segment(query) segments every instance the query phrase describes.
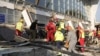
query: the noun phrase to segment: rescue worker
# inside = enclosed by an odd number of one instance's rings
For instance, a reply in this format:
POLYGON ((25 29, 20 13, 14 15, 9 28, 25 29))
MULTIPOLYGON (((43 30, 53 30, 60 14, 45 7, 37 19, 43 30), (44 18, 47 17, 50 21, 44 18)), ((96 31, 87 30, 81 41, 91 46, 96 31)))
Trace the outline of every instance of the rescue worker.
POLYGON ((16 23, 15 28, 16 28, 15 33, 14 41, 18 42, 29 43, 28 41, 30 41, 22 36, 22 35, 24 31, 24 20, 22 16, 21 19, 16 23))
POLYGON ((24 20, 21 16, 21 19, 17 22, 15 26, 16 30, 16 34, 15 32, 16 36, 21 36, 22 34, 23 29, 24 31, 24 20))
POLYGON ((38 24, 38 20, 34 20, 36 21, 33 21, 30 27, 30 40, 31 42, 35 40, 37 34, 38 24))
POLYGON ((78 27, 79 33, 79 37, 78 41, 80 44, 81 48, 81 52, 85 52, 84 51, 85 40, 85 36, 84 31, 79 25, 78 27))
POLYGON ((51 16, 50 19, 45 28, 47 33, 47 39, 48 43, 50 40, 51 42, 54 41, 54 34, 56 30, 56 26, 54 22, 53 23, 53 18, 51 16))
MULTIPOLYGON (((61 49, 64 38, 64 36, 62 32, 61 32, 59 28, 58 27, 55 33, 55 39, 56 45, 58 49, 61 49)), ((58 51, 57 55, 61 55, 61 52, 58 51)))
POLYGON ((67 41, 68 31, 70 30, 70 26, 68 26, 70 25, 66 26, 66 30, 65 37, 65 43, 64 47, 68 49, 69 45, 69 42, 67 41))
MULTIPOLYGON (((68 45, 68 50, 69 52, 78 53, 75 49, 75 44, 76 46, 77 40, 76 31, 70 27, 69 28, 68 35, 67 36, 66 45, 68 45)), ((66 47, 66 46, 65 45, 65 47, 66 47)))
POLYGON ((62 20, 59 22, 59 27, 61 31, 63 34, 64 36, 65 34, 65 26, 64 19, 60 19, 62 20))

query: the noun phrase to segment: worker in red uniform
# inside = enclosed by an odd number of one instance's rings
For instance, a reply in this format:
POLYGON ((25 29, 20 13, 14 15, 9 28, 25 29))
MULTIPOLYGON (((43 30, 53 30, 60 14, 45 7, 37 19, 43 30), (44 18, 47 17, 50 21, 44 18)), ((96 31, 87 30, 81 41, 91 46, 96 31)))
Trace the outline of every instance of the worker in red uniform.
POLYGON ((85 41, 84 43, 85 37, 84 31, 79 25, 78 27, 79 33, 79 37, 78 41, 80 44, 81 48, 81 52, 84 52, 84 48, 83 48, 85 43, 85 41))
POLYGON ((54 22, 52 17, 50 17, 50 19, 48 23, 45 28, 47 32, 47 39, 48 43, 50 40, 51 42, 54 41, 54 34, 56 30, 56 26, 54 22))

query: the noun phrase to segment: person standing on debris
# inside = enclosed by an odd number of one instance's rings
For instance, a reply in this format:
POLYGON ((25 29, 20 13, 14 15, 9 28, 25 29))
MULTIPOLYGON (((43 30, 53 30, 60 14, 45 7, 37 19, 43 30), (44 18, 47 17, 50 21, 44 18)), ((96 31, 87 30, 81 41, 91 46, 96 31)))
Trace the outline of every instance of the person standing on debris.
POLYGON ((33 21, 30 27, 30 41, 34 41, 36 37, 37 33, 38 25, 38 20, 34 20, 36 21, 33 21))
MULTIPOLYGON (((64 36, 62 32, 61 32, 59 28, 58 27, 55 33, 55 39, 54 39, 56 43, 57 48, 60 49, 61 49, 64 38, 64 36)), ((57 55, 61 55, 61 52, 58 51, 57 55)))
POLYGON ((47 33, 47 41, 49 42, 50 41, 54 41, 54 34, 56 30, 56 26, 54 22, 53 23, 53 18, 51 16, 50 19, 47 25, 46 25, 45 29, 47 33))
POLYGON ((76 31, 70 27, 67 35, 67 39, 66 43, 69 44, 68 47, 68 51, 71 52, 77 53, 76 49, 75 51, 75 46, 77 42, 77 40, 76 31))
POLYGON ((84 31, 79 25, 78 27, 79 33, 79 37, 78 42, 80 43, 81 47, 81 52, 85 52, 84 51, 85 40, 85 36, 84 31))
POLYGON ((24 31, 24 20, 22 16, 21 19, 17 22, 15 26, 16 30, 16 34, 15 32, 16 36, 21 36, 22 34, 23 29, 24 31))
POLYGON ((71 26, 67 25, 66 27, 65 38, 65 42, 64 47, 68 49, 69 45, 69 42, 67 40, 68 31, 70 30, 71 26))

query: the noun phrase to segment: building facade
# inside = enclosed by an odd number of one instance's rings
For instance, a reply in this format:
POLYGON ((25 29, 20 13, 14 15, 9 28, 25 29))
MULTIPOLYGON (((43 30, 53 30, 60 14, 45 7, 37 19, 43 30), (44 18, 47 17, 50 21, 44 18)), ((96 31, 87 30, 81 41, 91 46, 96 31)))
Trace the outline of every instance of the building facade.
POLYGON ((77 22, 81 22, 84 28, 86 28, 87 25, 90 25, 90 28, 93 28, 94 26, 95 21, 94 23, 95 18, 96 10, 98 6, 98 0, 93 1, 95 0, 1 0, 0 3, 1 4, 0 7, 0 14, 4 15, 5 20, 4 23, 6 24, 10 24, 14 25, 20 18, 22 16, 21 13, 24 8, 28 10, 29 11, 32 18, 33 19, 38 19, 39 21, 39 23, 44 24, 46 24, 48 21, 50 16, 54 13, 56 13, 57 18, 62 19, 66 19, 66 21, 72 21, 73 27, 77 27, 75 26, 79 23, 77 22))

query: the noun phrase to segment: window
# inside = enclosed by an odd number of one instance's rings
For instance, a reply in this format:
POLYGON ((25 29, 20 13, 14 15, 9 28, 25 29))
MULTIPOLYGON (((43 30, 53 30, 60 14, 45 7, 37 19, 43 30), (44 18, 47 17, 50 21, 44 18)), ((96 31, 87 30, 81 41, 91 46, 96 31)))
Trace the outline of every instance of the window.
POLYGON ((34 21, 35 18, 36 20, 35 15, 34 13, 30 13, 31 16, 34 21))
POLYGON ((59 11, 58 0, 53 0, 54 4, 54 10, 58 12, 59 11))
POLYGON ((73 10, 75 10, 76 4, 75 5, 76 1, 77 0, 73 0, 73 10))
POLYGON ((12 14, 13 15, 14 10, 10 9, 8 9, 8 14, 12 14))
POLYGON ((73 4, 72 0, 69 0, 69 10, 72 10, 72 2, 73 4))
POLYGON ((37 16, 36 19, 40 22, 38 23, 46 24, 48 22, 49 18, 47 16, 39 15, 35 15, 37 16))
POLYGON ((60 12, 63 13, 64 13, 64 2, 63 1, 65 0, 60 0, 60 12))
POLYGON ((14 16, 15 18, 15 22, 13 23, 17 23, 21 16, 16 15, 14 16))
POLYGON ((21 11, 17 10, 13 10, 15 11, 15 15, 17 15, 21 16, 21 11))
POLYGON ((11 15, 6 16, 9 18, 7 18, 8 20, 8 24, 14 24, 14 17, 15 16, 11 15))
POLYGON ((6 8, 4 7, 0 7, 0 13, 6 13, 6 8))
POLYGON ((15 23, 18 22, 18 21, 21 17, 21 11, 17 10, 14 10, 14 11, 15 23))
POLYGON ((39 2, 38 6, 45 7, 45 0, 39 0, 39 2))
POLYGON ((46 3, 46 8, 51 9, 52 9, 52 4, 53 6, 52 1, 53 0, 47 0, 46 3))
POLYGON ((68 0, 65 0, 65 14, 68 14, 69 3, 68 0))
POLYGON ((29 3, 35 4, 35 0, 24 0, 29 3))

